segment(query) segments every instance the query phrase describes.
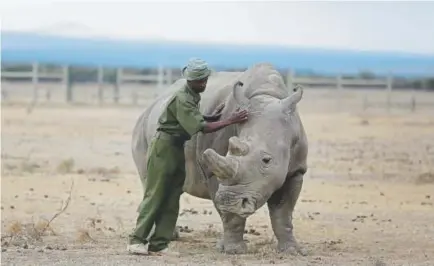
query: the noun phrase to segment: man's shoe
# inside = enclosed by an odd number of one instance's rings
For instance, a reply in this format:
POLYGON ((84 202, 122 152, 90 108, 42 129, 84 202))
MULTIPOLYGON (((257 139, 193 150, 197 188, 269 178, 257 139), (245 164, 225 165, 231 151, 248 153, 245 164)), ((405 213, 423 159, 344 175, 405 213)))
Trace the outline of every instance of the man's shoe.
POLYGON ((129 244, 127 247, 127 251, 131 254, 147 255, 149 254, 148 249, 148 244, 138 243, 140 244, 129 244))

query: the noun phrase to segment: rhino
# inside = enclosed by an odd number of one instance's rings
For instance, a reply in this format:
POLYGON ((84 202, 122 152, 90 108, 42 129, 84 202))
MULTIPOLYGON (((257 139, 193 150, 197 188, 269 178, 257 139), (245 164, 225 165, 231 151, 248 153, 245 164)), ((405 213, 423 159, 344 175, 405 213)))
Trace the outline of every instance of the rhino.
MULTIPOLYGON (((249 112, 249 120, 243 123, 229 126, 213 133, 206 134, 199 132, 184 144, 186 177, 183 189, 185 193, 199 198, 211 200, 221 219, 223 226, 223 237, 217 241, 217 247, 221 252, 233 254, 245 253, 247 249, 243 236, 245 231, 246 219, 267 203, 274 234, 277 240, 277 251, 284 252, 307 254, 294 238, 292 215, 302 187, 304 176, 307 170, 308 141, 296 106, 302 98, 303 88, 299 86, 288 89, 280 73, 270 63, 258 63, 241 72, 214 72, 209 78, 205 92, 201 94, 200 111, 204 114, 211 114, 224 103, 221 119, 225 119, 238 109, 247 108, 249 112)), ((181 78, 168 87, 167 91, 153 101, 139 117, 133 130, 132 143, 132 155, 140 177, 144 181, 147 175, 146 160, 148 146, 156 132, 158 119, 173 93, 187 81, 181 78)))

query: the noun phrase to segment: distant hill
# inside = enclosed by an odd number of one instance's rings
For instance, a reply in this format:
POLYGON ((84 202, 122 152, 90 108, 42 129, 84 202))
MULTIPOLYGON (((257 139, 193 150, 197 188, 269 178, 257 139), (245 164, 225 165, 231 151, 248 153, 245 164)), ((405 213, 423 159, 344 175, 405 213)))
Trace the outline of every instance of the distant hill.
POLYGON ((382 75, 392 71, 395 75, 406 76, 415 76, 434 75, 434 55, 422 55, 398 53, 368 52, 274 46, 204 44, 181 42, 157 41, 137 41, 102 38, 67 37, 44 33, 2 31, 1 35, 2 63, 27 63, 36 61, 49 64, 62 64, 91 67, 100 65, 107 67, 153 68, 160 64, 165 67, 181 68, 190 57, 200 57, 205 59, 216 69, 242 69, 258 62, 269 62, 281 69, 293 68, 297 72, 326 74, 334 75, 338 73, 355 74, 362 72, 371 72, 382 75))

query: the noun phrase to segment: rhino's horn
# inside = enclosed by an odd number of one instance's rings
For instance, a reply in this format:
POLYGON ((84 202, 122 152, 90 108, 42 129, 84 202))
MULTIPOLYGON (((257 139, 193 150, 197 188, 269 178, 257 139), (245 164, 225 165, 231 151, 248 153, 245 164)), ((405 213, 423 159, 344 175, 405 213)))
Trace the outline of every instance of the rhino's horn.
POLYGON ((234 136, 229 139, 229 148, 230 153, 239 156, 243 156, 247 154, 249 150, 249 146, 245 143, 241 141, 238 137, 234 136))
POLYGON ((298 102, 302 99, 303 93, 303 87, 299 85, 296 85, 293 89, 293 94, 282 100, 282 104, 283 108, 286 112, 288 112, 294 109, 298 102))
POLYGON ((236 176, 238 166, 237 162, 234 161, 225 157, 221 156, 216 152, 212 149, 208 149, 204 151, 203 155, 203 159, 208 168, 221 180, 230 179, 236 176))

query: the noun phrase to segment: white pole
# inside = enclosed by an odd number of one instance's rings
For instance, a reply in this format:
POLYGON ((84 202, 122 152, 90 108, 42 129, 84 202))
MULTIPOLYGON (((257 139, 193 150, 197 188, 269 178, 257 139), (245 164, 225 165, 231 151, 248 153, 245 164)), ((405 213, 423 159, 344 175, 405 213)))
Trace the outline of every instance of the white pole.
POLYGON ((104 74, 104 70, 102 66, 99 66, 98 69, 98 75, 97 79, 98 85, 98 100, 99 104, 102 104, 103 102, 103 85, 104 81, 103 80, 104 74))
POLYGON ((62 86, 64 90, 66 97, 67 102, 68 102, 72 99, 70 99, 70 95, 73 95, 68 91, 71 89, 69 85, 69 67, 68 65, 64 65, 63 67, 63 71, 62 86))
POLYGON ((340 73, 336 78, 337 94, 337 98, 336 96, 337 102, 337 108, 339 109, 341 108, 342 98, 343 89, 342 86, 342 76, 340 73))
POLYGON ((34 62, 32 68, 32 76, 33 94, 33 100, 32 98, 33 103, 36 103, 38 95, 38 74, 39 70, 38 69, 38 63, 36 62, 34 62))
POLYGON ((122 68, 118 68, 117 71, 116 80, 116 84, 114 94, 114 102, 117 103, 119 102, 120 91, 120 87, 122 82, 122 78, 123 72, 122 68))
POLYGON ((287 88, 292 88, 294 80, 295 72, 291 67, 288 71, 286 79, 287 83, 287 88))
POLYGON ((164 73, 164 69, 162 65, 159 65, 158 70, 158 83, 157 85, 160 90, 163 86, 164 73))
POLYGON ((387 79, 386 95, 387 99, 387 112, 391 111, 390 110, 391 100, 392 86, 393 80, 392 73, 389 73, 387 79))
POLYGON ((167 70, 167 75, 166 82, 167 80, 167 85, 171 85, 173 81, 172 74, 172 70, 173 69, 169 68, 167 70))

